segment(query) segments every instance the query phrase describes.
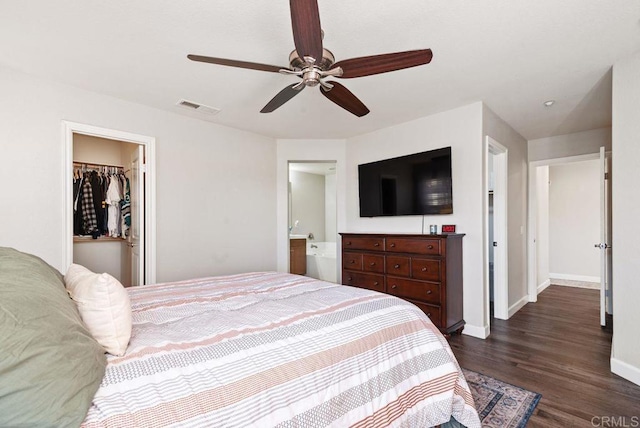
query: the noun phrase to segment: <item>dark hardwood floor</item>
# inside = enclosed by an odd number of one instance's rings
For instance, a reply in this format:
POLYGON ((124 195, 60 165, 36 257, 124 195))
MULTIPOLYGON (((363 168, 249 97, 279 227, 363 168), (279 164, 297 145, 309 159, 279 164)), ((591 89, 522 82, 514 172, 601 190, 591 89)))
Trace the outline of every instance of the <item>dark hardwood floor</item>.
POLYGON ((610 372, 611 327, 601 328, 599 321, 599 291, 552 285, 538 296, 538 302, 528 304, 507 321, 492 319, 490 336, 485 340, 462 335, 451 336, 450 345, 461 366, 539 393, 542 397, 527 426, 532 427, 598 427, 611 426, 640 427, 640 387, 610 372))

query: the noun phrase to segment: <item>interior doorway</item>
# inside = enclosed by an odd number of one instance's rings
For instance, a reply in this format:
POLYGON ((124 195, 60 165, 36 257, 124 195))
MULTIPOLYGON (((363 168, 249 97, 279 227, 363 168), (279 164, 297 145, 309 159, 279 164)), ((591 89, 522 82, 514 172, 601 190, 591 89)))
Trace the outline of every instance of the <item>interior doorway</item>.
POLYGON ((338 279, 337 248, 337 190, 336 161, 290 161, 288 165, 288 237, 290 253, 289 268, 290 273, 300 274, 331 282, 337 283, 338 279))
POLYGON ((601 325, 605 326, 605 314, 613 313, 610 305, 612 288, 611 275, 611 248, 610 244, 611 228, 610 157, 601 147, 601 153, 530 162, 529 219, 530 230, 529 243, 529 301, 536 302, 538 294, 551 284, 600 290, 601 325))
POLYGON ((485 242, 487 255, 485 268, 486 276, 485 280, 486 288, 486 312, 488 319, 487 325, 490 325, 491 318, 509 319, 508 294, 508 273, 507 206, 507 179, 508 149, 492 138, 487 136, 485 142, 485 154, 486 164, 485 189, 487 189, 484 199, 485 213, 485 242))
POLYGON ((115 277, 126 286, 136 286, 155 282, 155 138, 69 122, 63 122, 65 150, 65 242, 64 263, 67 268, 72 263, 81 264, 96 272, 106 272, 115 277), (77 208, 84 203, 84 210, 91 208, 91 214, 83 219, 77 208), (83 188, 89 197, 84 201, 79 198, 83 188))

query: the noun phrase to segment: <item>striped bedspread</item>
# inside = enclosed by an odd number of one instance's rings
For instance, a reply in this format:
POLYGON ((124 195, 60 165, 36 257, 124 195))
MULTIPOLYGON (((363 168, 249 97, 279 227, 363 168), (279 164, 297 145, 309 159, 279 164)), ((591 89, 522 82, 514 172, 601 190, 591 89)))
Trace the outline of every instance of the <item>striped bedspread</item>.
POLYGON ((481 427, 468 386, 446 341, 418 308, 392 296, 284 273, 264 272, 198 279, 129 289, 133 314, 133 334, 126 354, 122 357, 110 356, 104 379, 83 424, 87 427, 192 427, 388 427, 427 427, 447 422, 452 415, 467 427, 481 427))

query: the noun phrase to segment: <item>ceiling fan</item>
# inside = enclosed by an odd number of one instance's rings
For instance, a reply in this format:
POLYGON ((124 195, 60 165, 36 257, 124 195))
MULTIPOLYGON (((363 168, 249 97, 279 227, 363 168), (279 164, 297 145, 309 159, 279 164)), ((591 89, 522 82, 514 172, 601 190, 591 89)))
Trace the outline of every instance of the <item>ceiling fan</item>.
POLYGON ((290 67, 284 67, 243 61, 188 54, 189 60, 228 66, 300 76, 302 81, 286 87, 264 106, 260 113, 268 113, 272 112, 301 92, 307 86, 320 86, 320 92, 327 98, 339 106, 359 117, 369 114, 369 109, 350 91, 338 82, 322 80, 327 77, 342 78, 352 78, 373 75, 428 64, 433 57, 430 49, 415 50, 355 58, 336 62, 333 53, 323 47, 323 33, 321 28, 317 0, 290 0, 291 17, 295 49, 289 56, 290 67))

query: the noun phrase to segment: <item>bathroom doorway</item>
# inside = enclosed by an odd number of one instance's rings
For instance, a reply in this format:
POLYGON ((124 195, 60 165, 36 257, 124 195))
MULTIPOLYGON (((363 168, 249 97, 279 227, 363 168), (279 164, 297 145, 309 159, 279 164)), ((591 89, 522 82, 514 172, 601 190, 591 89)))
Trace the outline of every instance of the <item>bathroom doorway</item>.
POLYGON ((336 161, 308 162, 300 162, 294 161, 289 163, 288 174, 288 222, 290 253, 290 272, 336 283, 338 279, 337 270, 337 198, 336 161))

